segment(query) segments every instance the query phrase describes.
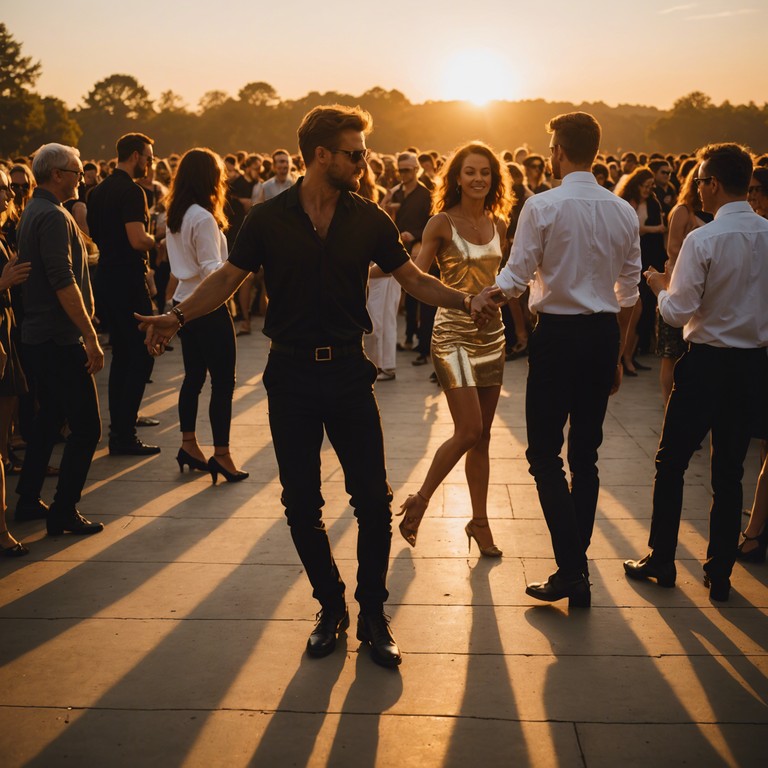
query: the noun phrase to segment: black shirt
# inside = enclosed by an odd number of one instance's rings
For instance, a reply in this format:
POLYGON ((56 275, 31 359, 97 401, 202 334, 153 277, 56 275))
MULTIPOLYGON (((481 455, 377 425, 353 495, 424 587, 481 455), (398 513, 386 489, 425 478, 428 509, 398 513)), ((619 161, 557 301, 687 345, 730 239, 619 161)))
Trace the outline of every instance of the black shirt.
POLYGON ((146 272, 147 252, 134 250, 130 244, 125 227, 125 223, 142 222, 146 230, 149 224, 149 217, 146 198, 143 191, 126 172, 116 168, 113 173, 91 191, 88 199, 87 221, 91 237, 99 248, 99 266, 113 271, 146 272))
POLYGON ((300 203, 299 192, 301 180, 278 196, 249 210, 228 260, 236 267, 255 272, 262 266, 269 300, 263 333, 276 342, 305 348, 354 343, 373 329, 366 307, 368 270, 371 260, 388 273, 406 263, 409 257, 390 218, 375 204, 353 193, 341 192, 326 239, 320 238, 300 203))
POLYGON ((415 243, 421 241, 424 229, 430 217, 431 211, 431 195, 429 191, 419 180, 414 188, 407 196, 401 186, 392 193, 392 202, 399 203, 400 207, 396 214, 396 223, 400 232, 410 232, 414 237, 414 241, 407 246, 409 253, 415 243))
POLYGON ((250 181, 240 174, 227 182, 227 188, 225 200, 225 213, 228 223, 228 228, 226 234, 228 245, 231 248, 243 223, 247 212, 239 198, 250 199, 255 182, 250 181))

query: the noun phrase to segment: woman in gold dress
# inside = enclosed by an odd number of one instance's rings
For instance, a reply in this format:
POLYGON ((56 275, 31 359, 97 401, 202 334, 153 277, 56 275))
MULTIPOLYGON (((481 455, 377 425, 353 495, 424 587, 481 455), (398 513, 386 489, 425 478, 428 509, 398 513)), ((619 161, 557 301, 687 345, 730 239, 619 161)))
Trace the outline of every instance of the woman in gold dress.
MULTIPOLYGON (((432 495, 462 456, 466 455, 465 469, 472 507, 472 518, 465 529, 470 547, 474 537, 483 556, 498 557, 503 553, 494 544, 487 516, 490 432, 501 388, 504 363, 504 329, 500 314, 479 330, 472 319, 465 312, 442 308, 437 311, 432 339, 431 354, 438 380, 446 396, 454 424, 454 434, 439 447, 420 489, 402 504, 400 532, 411 546, 415 546, 419 526, 432 495)), ((506 230, 505 216, 512 204, 506 169, 487 145, 473 142, 458 148, 447 163, 433 203, 434 214, 424 230, 421 250, 415 262, 425 272, 437 260, 443 282, 451 287, 473 294, 494 283, 501 259, 506 230)))

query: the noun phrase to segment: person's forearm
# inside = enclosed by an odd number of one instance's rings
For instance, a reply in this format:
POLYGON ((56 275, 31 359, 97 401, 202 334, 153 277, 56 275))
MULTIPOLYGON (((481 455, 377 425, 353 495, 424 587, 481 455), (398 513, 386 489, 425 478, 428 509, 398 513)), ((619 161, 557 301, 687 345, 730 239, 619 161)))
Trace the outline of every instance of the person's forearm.
POLYGON ((412 283, 405 287, 406 291, 423 303, 435 306, 456 309, 465 309, 465 299, 469 294, 448 287, 435 277, 421 272, 412 283))
POLYGON ((206 277, 190 296, 176 306, 183 315, 185 322, 205 315, 216 309, 231 297, 244 280, 248 273, 225 262, 221 267, 206 277))
POLYGON ((83 339, 86 340, 96 338, 96 333, 90 318, 84 305, 81 292, 76 284, 72 284, 56 291, 57 297, 66 314, 79 330, 83 339))

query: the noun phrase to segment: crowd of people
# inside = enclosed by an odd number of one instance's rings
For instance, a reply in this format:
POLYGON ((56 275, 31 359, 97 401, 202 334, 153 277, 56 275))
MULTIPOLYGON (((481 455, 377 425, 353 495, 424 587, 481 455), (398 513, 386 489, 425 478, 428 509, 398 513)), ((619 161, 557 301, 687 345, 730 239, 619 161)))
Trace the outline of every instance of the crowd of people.
MULTIPOLYGON (((591 599, 588 555, 599 491, 597 462, 608 399, 624 380, 644 374, 649 353, 661 357, 660 388, 666 411, 656 465, 649 555, 623 564, 628 576, 673 586, 684 473, 695 450, 711 430, 713 498, 705 580, 713 600, 727 600, 734 560, 764 562, 768 543, 768 473, 765 457, 749 522, 740 540, 743 461, 751 438, 768 439, 768 308, 768 156, 755 157, 738 144, 709 145, 692 155, 600 154, 601 128, 590 114, 572 112, 549 121, 550 157, 519 148, 499 152, 476 140, 447 155, 410 146, 393 155, 372 153, 365 144, 373 122, 364 110, 333 106, 310 110, 298 130, 299 152, 217 154, 202 147, 156 159, 153 139, 138 132, 118 138, 115 160, 82 162, 77 149, 51 143, 0 168, 0 364, 0 493, 5 511, 5 471, 20 471, 16 520, 46 519, 48 534, 92 534, 104 527, 83 517, 77 506, 102 429, 94 376, 104 364, 103 343, 112 347, 108 391, 110 456, 147 456, 161 451, 140 439, 136 428, 158 424, 138 412, 156 358, 179 341, 185 370, 178 401, 181 440, 177 466, 235 482, 248 478, 229 452, 238 337, 250 334, 252 315, 262 313, 271 351, 263 377, 288 526, 321 609, 306 648, 312 657, 329 655, 349 621, 344 586, 323 525, 319 451, 325 433, 339 457, 358 524, 357 633, 379 665, 397 666, 402 658, 384 610, 393 495, 388 483, 375 385, 395 380, 398 359, 431 366, 453 417, 454 433, 438 449, 418 490, 401 504, 400 534, 413 547, 433 493, 463 456, 472 510, 464 532, 485 557, 501 557, 488 518, 489 443, 506 361, 528 356, 526 455, 552 540, 557 572, 525 589, 535 599, 588 607, 591 599), (208 375, 213 453, 209 457, 197 439, 198 400, 208 375), (65 439, 55 496, 50 506, 40 496, 54 443, 65 439), (398 341, 398 312, 405 312, 405 337, 398 341), (561 457, 567 424, 568 477, 561 457)), ((29 551, 8 532, 3 510, 2 555, 19 556, 29 551)))

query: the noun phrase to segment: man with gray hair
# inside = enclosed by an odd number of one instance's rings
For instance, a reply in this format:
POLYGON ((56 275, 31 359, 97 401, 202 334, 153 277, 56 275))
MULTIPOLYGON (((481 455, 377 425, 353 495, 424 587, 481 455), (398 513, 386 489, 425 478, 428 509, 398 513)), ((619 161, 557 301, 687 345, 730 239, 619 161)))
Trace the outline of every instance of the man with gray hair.
POLYGON ((37 186, 21 217, 18 230, 19 260, 31 263, 30 277, 22 288, 25 314, 21 329, 24 358, 38 383, 39 410, 34 422, 17 490, 20 497, 16 510, 16 520, 46 517, 48 534, 92 534, 103 530, 103 524, 90 522, 81 515, 77 508, 101 431, 99 404, 93 375, 103 368, 104 356, 92 323, 93 303, 84 242, 77 224, 61 203, 76 196, 79 182, 84 178, 78 151, 74 148, 54 143, 42 146, 35 155, 32 167, 37 186), (63 451, 56 493, 49 509, 41 499, 40 493, 54 443, 65 421, 71 429, 63 451))

